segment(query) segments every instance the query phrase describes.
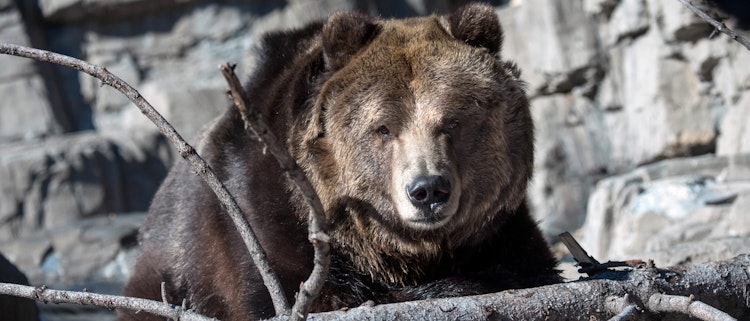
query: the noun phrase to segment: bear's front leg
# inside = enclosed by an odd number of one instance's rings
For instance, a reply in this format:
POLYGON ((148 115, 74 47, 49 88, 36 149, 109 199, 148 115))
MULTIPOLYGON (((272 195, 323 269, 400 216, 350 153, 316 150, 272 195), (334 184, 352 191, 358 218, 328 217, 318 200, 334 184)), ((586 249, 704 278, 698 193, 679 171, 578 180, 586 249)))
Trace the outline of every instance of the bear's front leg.
POLYGON ((504 289, 521 287, 519 283, 513 280, 516 278, 510 272, 503 272, 495 271, 491 277, 479 275, 473 276, 450 277, 422 284, 412 286, 408 286, 390 290, 388 296, 388 302, 398 302, 450 297, 454 297, 474 295, 496 292, 504 289))

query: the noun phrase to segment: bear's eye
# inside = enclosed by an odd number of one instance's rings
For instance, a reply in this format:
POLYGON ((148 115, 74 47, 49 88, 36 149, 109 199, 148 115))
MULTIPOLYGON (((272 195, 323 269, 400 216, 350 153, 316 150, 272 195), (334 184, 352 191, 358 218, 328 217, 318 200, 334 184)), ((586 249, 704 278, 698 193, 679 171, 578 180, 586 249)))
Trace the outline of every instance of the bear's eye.
POLYGON ((446 124, 445 129, 447 130, 451 130, 456 129, 459 125, 459 121, 457 120, 452 120, 446 124))
POLYGON ((383 136, 391 136, 391 132, 387 127, 383 125, 383 126, 378 127, 377 132, 379 134, 383 136))

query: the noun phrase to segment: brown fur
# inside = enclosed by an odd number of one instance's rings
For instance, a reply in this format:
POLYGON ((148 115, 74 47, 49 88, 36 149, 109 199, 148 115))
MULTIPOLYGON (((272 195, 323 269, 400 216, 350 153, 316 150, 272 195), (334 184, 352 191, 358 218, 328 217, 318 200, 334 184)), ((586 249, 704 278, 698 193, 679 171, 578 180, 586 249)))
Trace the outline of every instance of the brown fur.
MULTIPOLYGON (((313 24, 302 30, 268 35, 264 45, 265 59, 247 88, 277 135, 286 141, 292 153, 311 180, 321 198, 330 223, 332 263, 330 276, 320 298, 314 304, 315 312, 355 306, 371 299, 377 303, 482 293, 559 282, 555 262, 525 206, 525 194, 533 163, 533 129, 527 100, 515 65, 499 59, 502 31, 492 7, 471 4, 448 16, 385 21, 354 13, 335 13, 323 24, 313 24), (410 188, 426 176, 442 178, 436 191, 442 200, 421 204, 410 188)), ((266 290, 236 231, 207 187, 183 164, 178 164, 158 192, 142 231, 143 251, 124 294, 160 299, 159 284, 166 281, 170 302, 178 303, 185 299, 196 311, 225 320, 268 317, 273 313, 266 290)), ((239 200, 279 276, 290 299, 311 269, 311 249, 306 240, 307 211, 297 192, 292 191, 272 157, 262 154, 262 146, 245 132, 237 112, 231 109, 207 133, 201 150, 206 159, 239 200)), ((134 318, 133 314, 122 313, 121 320, 134 318)))

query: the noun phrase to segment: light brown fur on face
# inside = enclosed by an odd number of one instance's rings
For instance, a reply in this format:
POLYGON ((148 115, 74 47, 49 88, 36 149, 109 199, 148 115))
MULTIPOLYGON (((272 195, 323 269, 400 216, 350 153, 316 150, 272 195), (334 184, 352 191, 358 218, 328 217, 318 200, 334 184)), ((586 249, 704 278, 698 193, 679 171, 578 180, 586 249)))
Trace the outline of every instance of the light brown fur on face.
POLYGON ((452 36, 448 17, 432 17, 374 22, 379 34, 325 82, 315 104, 311 135, 301 144, 300 151, 312 146, 310 162, 303 165, 312 175, 329 213, 341 215, 331 220, 345 222, 338 239, 361 239, 357 251, 362 268, 383 271, 381 267, 372 267, 374 261, 394 259, 379 254, 383 252, 405 255, 405 262, 412 255, 431 257, 468 241, 503 209, 517 207, 523 200, 532 162, 530 115, 520 82, 489 48, 469 46, 452 36), (405 190, 414 178, 439 174, 450 180, 449 201, 434 208, 436 219, 423 221, 427 214, 413 205, 405 190), (368 208, 346 208, 353 201, 368 208), (525 125, 509 131, 517 122, 525 125))

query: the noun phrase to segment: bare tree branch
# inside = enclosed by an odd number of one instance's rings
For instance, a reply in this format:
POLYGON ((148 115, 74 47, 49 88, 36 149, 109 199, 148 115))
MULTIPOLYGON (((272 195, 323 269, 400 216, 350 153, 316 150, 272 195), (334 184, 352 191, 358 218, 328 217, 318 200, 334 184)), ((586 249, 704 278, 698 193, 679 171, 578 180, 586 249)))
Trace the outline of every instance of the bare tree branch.
POLYGON ((330 255, 329 238, 327 234, 327 223, 322 204, 314 188, 304 173, 289 153, 284 144, 280 143, 267 124, 263 119, 260 111, 253 107, 234 71, 234 66, 227 63, 220 66, 221 71, 228 83, 230 93, 236 106, 239 110, 247 130, 255 134, 266 147, 275 157, 287 177, 291 178, 303 197, 310 209, 309 218, 309 239, 314 248, 314 268, 307 281, 303 282, 292 310, 291 320, 306 320, 310 305, 320 292, 324 284, 330 265, 330 255))
POLYGON ((739 35, 734 31, 727 27, 724 23, 717 20, 712 17, 694 5, 688 0, 678 0, 682 3, 697 15, 710 24, 715 27, 715 29, 728 35, 728 36, 741 44, 750 51, 750 41, 739 35))
POLYGON ((736 321, 737 319, 732 317, 721 311, 702 302, 694 300, 693 294, 690 297, 661 294, 652 294, 648 301, 648 306, 651 311, 656 312, 676 312, 685 314, 691 317, 698 318, 705 321, 736 321))
POLYGON ((606 320, 616 314, 607 309, 605 299, 612 296, 622 297, 628 293, 634 302, 647 302, 653 294, 665 294, 685 296, 691 295, 737 319, 750 320, 750 292, 746 289, 750 281, 750 255, 744 254, 730 260, 674 267, 669 269, 659 269, 651 267, 604 272, 583 280, 529 289, 510 290, 497 293, 464 297, 436 299, 354 308, 349 310, 310 314, 308 319, 317 321, 348 320, 361 320, 378 321, 412 319, 437 321, 442 320, 545 320, 549 321, 576 320, 606 320))
POLYGON ((90 305, 103 307, 111 309, 125 309, 162 316, 175 320, 188 321, 217 321, 217 319, 206 317, 179 307, 162 302, 144 299, 84 292, 67 291, 48 289, 44 286, 36 287, 6 283, 0 283, 0 294, 9 295, 31 299, 46 303, 70 303, 82 305, 90 305))
POLYGON ((75 58, 51 52, 12 44, 0 43, 0 53, 23 57, 70 67, 90 75, 121 92, 127 97, 146 115, 177 149, 180 154, 215 193, 234 223, 260 272, 265 284, 269 291, 277 314, 287 313, 289 306, 278 278, 267 259, 265 253, 235 199, 214 173, 204 159, 198 155, 193 147, 189 145, 163 117, 131 86, 102 67, 75 58))

